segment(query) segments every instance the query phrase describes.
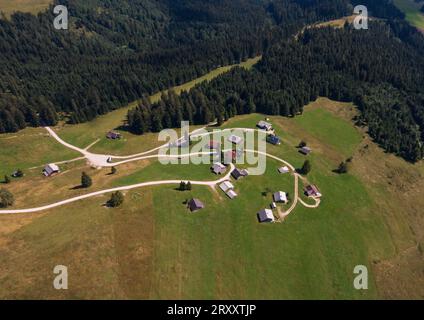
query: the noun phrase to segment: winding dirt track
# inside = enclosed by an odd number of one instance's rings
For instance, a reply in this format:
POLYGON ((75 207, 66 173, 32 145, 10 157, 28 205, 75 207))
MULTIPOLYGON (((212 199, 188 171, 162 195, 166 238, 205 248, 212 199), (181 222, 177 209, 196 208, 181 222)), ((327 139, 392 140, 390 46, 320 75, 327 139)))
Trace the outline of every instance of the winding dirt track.
MULTIPOLYGON (((162 185, 173 184, 180 184, 180 182, 186 180, 163 180, 161 181, 155 181, 147 182, 126 186, 113 188, 99 191, 75 197, 51 204, 39 207, 27 209, 7 210, 0 210, 0 214, 8 214, 31 213, 38 212, 47 210, 61 206, 81 200, 101 195, 118 191, 124 191, 139 188, 150 186, 162 185)), ((234 168, 234 164, 230 164, 230 169, 226 175, 222 178, 218 180, 210 181, 194 181, 190 180, 192 185, 199 185, 213 187, 216 185, 228 180, 230 177, 231 173, 234 168)))
MULTIPOLYGON (((101 166, 117 166, 124 163, 152 158, 162 158, 160 157, 177 158, 188 157, 209 154, 214 154, 214 152, 201 152, 182 155, 159 155, 159 154, 143 156, 168 146, 167 144, 142 153, 123 157, 113 156, 113 158, 122 159, 126 160, 114 163, 108 163, 107 160, 112 156, 91 153, 84 149, 79 148, 68 143, 63 140, 50 128, 46 127, 51 136, 63 145, 82 154, 91 164, 101 166)), ((117 191, 123 191, 150 186, 172 184, 179 184, 181 179, 177 180, 172 180, 152 181, 131 185, 102 190, 64 200, 51 204, 39 207, 26 209, 6 210, 0 210, 0 215, 30 213, 39 212, 54 208, 85 199, 117 191)), ((289 167, 295 179, 294 198, 291 206, 287 211, 279 213, 281 221, 290 214, 295 208, 299 202, 304 206, 310 208, 317 208, 320 204, 320 200, 315 198, 315 205, 310 205, 304 202, 299 196, 299 176, 294 167, 286 161, 280 158, 262 151, 254 150, 244 150, 248 153, 257 153, 273 159, 282 163, 289 167)), ((231 173, 235 168, 233 164, 230 164, 230 169, 224 177, 218 180, 210 181, 189 181, 194 185, 200 185, 214 187, 218 184, 230 179, 231 173)), ((212 132, 197 135, 193 135, 197 131, 204 129, 203 128, 192 132, 192 133, 192 137, 212 134, 212 132)), ((246 131, 256 131, 256 129, 244 128, 235 128, 246 131)), ((234 130, 232 129, 224 129, 227 130, 234 130)))

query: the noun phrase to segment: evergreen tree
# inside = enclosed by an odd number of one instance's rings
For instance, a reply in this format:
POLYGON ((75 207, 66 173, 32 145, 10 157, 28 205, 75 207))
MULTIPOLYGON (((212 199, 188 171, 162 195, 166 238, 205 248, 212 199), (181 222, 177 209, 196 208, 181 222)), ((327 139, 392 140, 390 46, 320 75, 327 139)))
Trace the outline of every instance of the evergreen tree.
POLYGON ((0 189, 0 208, 6 208, 13 205, 14 203, 14 197, 12 193, 5 189, 0 189))
POLYGON ((42 108, 40 112, 40 120, 43 125, 48 126, 55 126, 57 123, 57 116, 55 112, 51 107, 47 106, 46 106, 42 108))
POLYGON ((181 191, 185 191, 187 187, 186 183, 183 181, 181 181, 180 184, 179 190, 181 191))
POLYGON ((81 179, 81 186, 84 188, 90 188, 88 187, 92 186, 92 180, 90 176, 89 176, 84 172, 82 172, 81 179))
POLYGON ((121 191, 117 191, 112 194, 110 199, 107 204, 108 204, 109 207, 115 208, 121 206, 124 201, 124 196, 121 191))
POLYGON ((9 184, 11 181, 10 177, 7 175, 5 175, 4 178, 4 182, 5 184, 9 184))
POLYGON ((305 161, 301 169, 300 168, 300 173, 304 175, 308 175, 310 173, 311 169, 311 164, 309 160, 305 160, 305 161))
POLYGON ((117 170, 116 167, 112 167, 111 169, 111 173, 112 175, 116 174, 117 170))

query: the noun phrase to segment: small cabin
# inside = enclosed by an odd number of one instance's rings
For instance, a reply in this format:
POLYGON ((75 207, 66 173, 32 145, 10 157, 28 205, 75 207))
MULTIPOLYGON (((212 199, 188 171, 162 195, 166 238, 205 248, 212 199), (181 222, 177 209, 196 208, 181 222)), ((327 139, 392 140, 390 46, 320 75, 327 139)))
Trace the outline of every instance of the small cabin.
POLYGON ((281 144, 281 140, 278 136, 274 135, 268 135, 267 138, 267 142, 274 145, 279 145, 281 144))
POLYGON ((281 167, 278 169, 278 171, 280 174, 285 174, 290 172, 290 171, 289 167, 285 166, 281 167))
POLYGON ((239 169, 237 168, 233 170, 231 174, 234 179, 237 180, 238 180, 249 175, 248 171, 245 169, 239 169))
POLYGON ((219 142, 215 141, 213 141, 213 140, 208 143, 208 148, 211 150, 219 150, 221 146, 221 144, 219 142))
POLYGON ((305 155, 309 155, 312 151, 312 149, 306 146, 305 146, 301 148, 300 147, 299 152, 305 155))
POLYGON ((228 151, 224 153, 223 160, 225 164, 229 164, 237 160, 237 151, 235 150, 228 150, 228 151))
POLYGON ((273 213, 271 209, 264 209, 260 211, 257 214, 258 219, 260 223, 267 223, 274 222, 275 220, 273 213))
POLYGON ((234 189, 234 185, 229 181, 226 181, 224 182, 219 185, 220 189, 224 192, 228 192, 226 191, 230 190, 234 189))
POLYGON ((268 122, 262 120, 257 123, 257 127, 260 129, 268 131, 272 130, 272 124, 268 122))
POLYGON ((226 194, 231 200, 235 199, 238 195, 234 190, 228 190, 226 193, 226 194))
POLYGON ((216 175, 220 175, 226 172, 226 166, 221 163, 218 162, 214 164, 211 168, 212 172, 216 174, 216 175))
POLYGON ((205 208, 204 204, 198 199, 192 198, 188 203, 188 207, 192 213, 193 212, 194 212, 205 208))
POLYGON ((231 135, 228 139, 228 141, 232 143, 237 145, 242 143, 243 142, 243 138, 240 137, 235 135, 231 135))
POLYGON ((305 195, 307 195, 309 197, 313 197, 320 198, 322 195, 319 190, 315 185, 308 185, 305 189, 305 195))
POLYGON ((54 175, 60 173, 60 171, 59 167, 55 164, 49 164, 45 166, 43 170, 43 174, 47 177, 53 176, 54 175))
POLYGON ((107 133, 106 138, 113 140, 120 139, 122 138, 121 134, 117 132, 111 131, 107 133))
POLYGON ((288 202, 287 195, 285 192, 280 191, 273 194, 273 196, 274 202, 279 203, 286 203, 288 202))

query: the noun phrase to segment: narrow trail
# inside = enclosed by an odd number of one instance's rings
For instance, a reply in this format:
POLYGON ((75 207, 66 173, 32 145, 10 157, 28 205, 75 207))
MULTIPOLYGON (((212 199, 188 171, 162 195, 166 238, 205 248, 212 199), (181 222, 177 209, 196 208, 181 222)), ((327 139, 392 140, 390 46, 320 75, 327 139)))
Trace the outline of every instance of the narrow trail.
MULTIPOLYGON (((25 209, 9 210, 0 210, 0 215, 12 214, 33 213, 47 210, 92 197, 94 197, 118 191, 125 191, 133 189, 151 186, 173 184, 180 184, 181 180, 186 182, 189 180, 181 179, 176 180, 169 180, 155 181, 145 182, 137 184, 119 187, 103 190, 98 191, 75 197, 64 200, 51 204, 34 208, 25 209)), ((213 187, 216 185, 228 180, 234 167, 231 163, 230 169, 226 175, 219 180, 209 181, 194 181, 190 180, 191 184, 196 185, 213 187)))
MULTIPOLYGON (((81 153, 84 157, 79 158, 72 160, 82 159, 86 158, 91 164, 103 167, 117 166, 125 163, 142 160, 156 158, 179 158, 204 155, 212 155, 216 152, 202 152, 177 155, 166 155, 162 154, 146 155, 169 146, 168 143, 161 146, 145 152, 130 156, 116 157, 112 157, 118 159, 126 159, 119 162, 109 164, 108 159, 112 156, 91 153, 84 149, 79 148, 68 143, 63 140, 49 127, 45 127, 52 137, 64 146, 81 153)), ((98 191, 64 200, 51 204, 39 207, 26 209, 6 210, 0 210, 0 215, 8 214, 31 213, 43 211, 61 206, 84 199, 118 191, 122 191, 151 186, 169 184, 179 184, 183 179, 176 180, 168 180, 144 182, 142 183, 103 190, 98 191)), ((249 153, 260 154, 284 164, 290 169, 295 179, 294 193, 294 199, 289 209, 285 212, 279 211, 280 220, 284 220, 296 207, 299 201, 304 206, 308 208, 317 208, 320 204, 320 199, 314 198, 315 204, 311 205, 304 202, 299 196, 299 178, 301 178, 294 167, 288 162, 278 157, 262 151, 256 150, 250 150, 248 149, 243 151, 249 153)), ((231 173, 235 168, 234 164, 230 164, 230 169, 224 177, 218 180, 212 181, 189 181, 194 185, 200 185, 214 187, 219 184, 230 179, 231 173)), ((213 134, 213 132, 204 133, 196 135, 193 134, 203 128, 195 130, 191 134, 192 137, 196 137, 213 134)), ((230 130, 257 131, 257 129, 245 128, 235 128, 222 130, 230 130)), ((64 160, 62 163, 69 162, 64 160)))

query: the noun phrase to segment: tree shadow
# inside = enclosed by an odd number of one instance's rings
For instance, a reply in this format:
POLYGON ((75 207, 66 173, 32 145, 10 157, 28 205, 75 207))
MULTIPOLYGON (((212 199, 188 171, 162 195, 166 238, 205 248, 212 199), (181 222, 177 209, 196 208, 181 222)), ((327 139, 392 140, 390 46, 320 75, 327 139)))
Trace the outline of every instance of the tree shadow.
POLYGON ((78 190, 83 189, 85 188, 81 185, 77 185, 79 186, 75 186, 69 189, 70 190, 78 190))
POLYGON ((129 130, 129 126, 128 126, 124 124, 122 124, 112 130, 127 132, 131 132, 129 130))

